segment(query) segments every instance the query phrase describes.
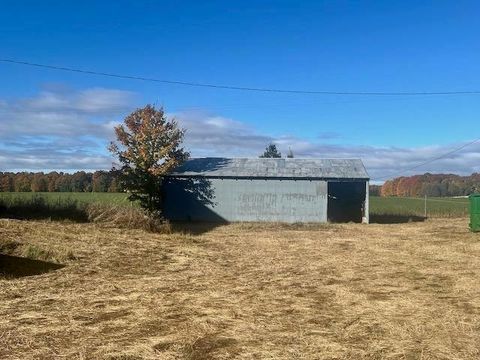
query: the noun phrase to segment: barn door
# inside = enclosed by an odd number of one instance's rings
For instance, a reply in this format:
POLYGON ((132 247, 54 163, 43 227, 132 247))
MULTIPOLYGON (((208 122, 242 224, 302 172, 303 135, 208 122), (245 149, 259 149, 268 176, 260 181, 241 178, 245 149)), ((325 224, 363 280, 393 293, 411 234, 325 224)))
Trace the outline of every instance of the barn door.
POLYGON ((327 216, 329 222, 362 222, 362 218, 365 204, 366 189, 365 182, 331 181, 333 182, 328 182, 328 193, 327 216))

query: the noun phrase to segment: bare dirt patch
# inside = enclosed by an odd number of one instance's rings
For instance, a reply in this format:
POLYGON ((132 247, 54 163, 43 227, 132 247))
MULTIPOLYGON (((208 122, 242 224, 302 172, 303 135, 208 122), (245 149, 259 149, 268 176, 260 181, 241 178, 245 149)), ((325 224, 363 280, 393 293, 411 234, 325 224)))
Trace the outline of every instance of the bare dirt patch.
POLYGON ((0 223, 0 238, 7 242, 19 242, 58 253, 70 249, 76 257, 66 259, 67 267, 39 275, 6 280, 0 279, 0 358, 9 359, 381 359, 478 359, 480 353, 480 236, 468 231, 467 219, 438 219, 400 224, 301 226, 238 224, 202 228, 170 234, 154 234, 143 231, 100 227, 94 224, 20 221, 0 223))

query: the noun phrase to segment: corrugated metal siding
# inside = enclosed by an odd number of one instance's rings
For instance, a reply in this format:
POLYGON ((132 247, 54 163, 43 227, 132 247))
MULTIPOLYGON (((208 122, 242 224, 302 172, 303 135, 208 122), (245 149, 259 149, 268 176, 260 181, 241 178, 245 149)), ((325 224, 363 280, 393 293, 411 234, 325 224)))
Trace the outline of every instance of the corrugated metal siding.
POLYGON ((172 220, 212 221, 258 221, 299 222, 327 222, 327 181, 315 180, 263 180, 255 179, 251 180, 243 179, 178 179, 172 178, 165 184, 164 215, 172 220))

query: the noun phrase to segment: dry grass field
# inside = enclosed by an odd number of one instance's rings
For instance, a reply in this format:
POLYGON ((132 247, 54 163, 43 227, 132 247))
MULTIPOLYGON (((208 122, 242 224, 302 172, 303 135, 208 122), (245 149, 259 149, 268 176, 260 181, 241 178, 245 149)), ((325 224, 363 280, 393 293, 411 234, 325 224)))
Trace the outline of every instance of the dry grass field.
POLYGON ((320 226, 235 224, 209 228, 202 226, 170 234, 153 234, 140 230, 128 230, 85 223, 17 221, 0 220, 0 248, 5 254, 35 257, 67 265, 62 268, 33 276, 7 272, 0 280, 0 359, 377 359, 480 359, 480 234, 469 233, 467 219, 435 219, 426 221, 398 224, 349 224, 320 226))

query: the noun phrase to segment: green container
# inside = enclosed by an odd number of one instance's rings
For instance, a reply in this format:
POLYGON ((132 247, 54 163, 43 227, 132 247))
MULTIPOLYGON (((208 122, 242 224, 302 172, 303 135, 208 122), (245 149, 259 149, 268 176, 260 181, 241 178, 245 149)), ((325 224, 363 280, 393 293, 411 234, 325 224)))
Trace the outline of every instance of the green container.
POLYGON ((471 231, 478 232, 480 232, 480 194, 473 194, 469 196, 470 206, 470 227, 471 231))

